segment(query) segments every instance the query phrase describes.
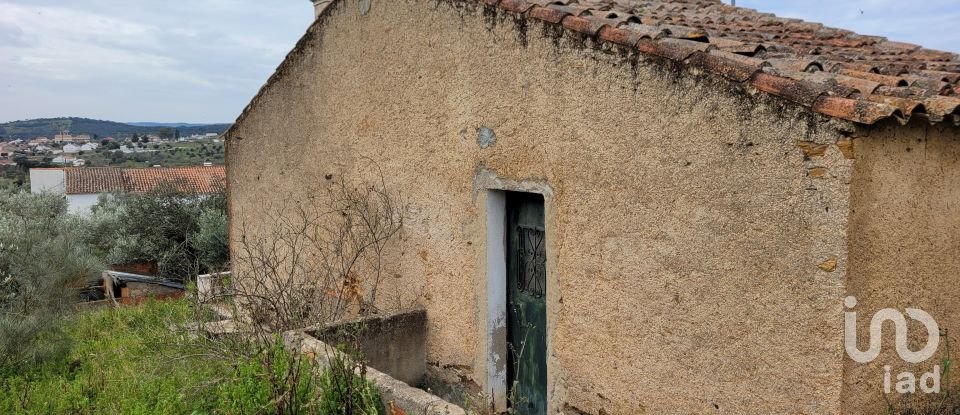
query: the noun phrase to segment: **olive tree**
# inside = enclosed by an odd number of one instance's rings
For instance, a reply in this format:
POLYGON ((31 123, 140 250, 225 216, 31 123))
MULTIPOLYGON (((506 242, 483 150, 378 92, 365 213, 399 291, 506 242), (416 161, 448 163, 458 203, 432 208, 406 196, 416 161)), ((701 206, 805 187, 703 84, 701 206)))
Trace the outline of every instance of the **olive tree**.
POLYGON ((12 370, 65 353, 68 345, 61 333, 64 315, 76 301, 77 290, 99 276, 104 265, 88 247, 89 228, 81 218, 66 214, 66 201, 62 196, 48 195, 36 195, 24 192, 0 192, 0 370, 12 370))

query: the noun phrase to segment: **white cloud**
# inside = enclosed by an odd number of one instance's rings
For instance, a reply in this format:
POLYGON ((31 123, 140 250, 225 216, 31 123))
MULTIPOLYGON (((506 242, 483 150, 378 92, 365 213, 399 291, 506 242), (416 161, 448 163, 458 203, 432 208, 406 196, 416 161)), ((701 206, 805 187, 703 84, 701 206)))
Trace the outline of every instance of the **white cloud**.
POLYGON ((0 114, 3 120, 73 115, 107 119, 207 122, 232 120, 269 76, 312 20, 312 9, 308 1, 216 0, 170 1, 162 0, 71 0, 0 0, 0 114))
POLYGON ((21 76, 28 76, 63 81, 98 81, 127 77, 140 80, 187 82, 196 86, 210 86, 214 84, 203 77, 180 69, 182 65, 177 58, 160 53, 162 46, 159 36, 160 31, 156 26, 128 21, 108 16, 60 7, 34 7, 0 2, 0 27, 9 32, 18 33, 21 43, 0 46, 0 64, 4 64, 21 76))
POLYGON ((19 27, 24 32, 41 39, 55 37, 69 37, 79 40, 100 42, 109 44, 142 46, 156 44, 155 34, 158 28, 131 22, 103 15, 81 11, 63 7, 39 7, 8 3, 0 3, 0 25, 19 27))

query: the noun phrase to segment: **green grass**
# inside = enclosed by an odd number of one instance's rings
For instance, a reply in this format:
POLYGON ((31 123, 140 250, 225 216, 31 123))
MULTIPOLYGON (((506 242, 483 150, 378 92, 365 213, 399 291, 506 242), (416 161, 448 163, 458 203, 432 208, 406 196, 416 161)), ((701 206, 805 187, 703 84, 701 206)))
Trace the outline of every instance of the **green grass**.
MULTIPOLYGON (((198 349, 182 346, 191 342, 184 332, 170 329, 171 325, 188 321, 194 315, 187 301, 149 302, 141 306, 107 309, 79 314, 67 326, 72 348, 69 356, 59 361, 49 362, 30 371, 0 377, 0 414, 236 414, 277 413, 271 388, 270 377, 285 373, 287 366, 298 362, 278 343, 262 355, 271 354, 272 359, 230 359, 212 358, 198 349)), ((320 395, 316 377, 309 377, 296 386, 296 395, 309 406, 288 413, 320 413, 316 400, 320 395)))

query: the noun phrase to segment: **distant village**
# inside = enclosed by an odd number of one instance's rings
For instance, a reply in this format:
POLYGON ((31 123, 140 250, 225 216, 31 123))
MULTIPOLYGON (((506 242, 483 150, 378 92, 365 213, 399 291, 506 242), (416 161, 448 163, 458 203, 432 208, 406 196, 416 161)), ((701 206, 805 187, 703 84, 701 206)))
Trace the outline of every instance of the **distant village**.
POLYGON ((17 166, 17 158, 24 157, 58 166, 84 167, 88 162, 83 155, 95 152, 110 152, 124 154, 148 153, 160 151, 159 144, 165 144, 207 141, 213 143, 221 143, 222 139, 217 133, 195 134, 187 136, 172 134, 166 137, 155 134, 134 135, 122 138, 92 136, 88 134, 72 134, 68 131, 64 131, 51 137, 39 136, 29 140, 19 139, 0 143, 0 166, 17 166))

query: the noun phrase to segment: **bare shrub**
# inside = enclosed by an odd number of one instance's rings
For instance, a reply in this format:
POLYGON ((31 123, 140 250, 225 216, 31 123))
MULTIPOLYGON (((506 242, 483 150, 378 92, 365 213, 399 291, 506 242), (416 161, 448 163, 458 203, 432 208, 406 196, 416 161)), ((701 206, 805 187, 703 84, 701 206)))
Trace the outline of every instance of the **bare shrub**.
POLYGON ((310 203, 286 202, 277 209, 266 211, 268 228, 256 234, 244 225, 235 259, 235 270, 233 300, 246 311, 244 315, 253 323, 274 332, 333 322, 350 316, 380 313, 377 300, 387 271, 385 255, 391 243, 395 243, 403 225, 403 210, 399 195, 390 192, 382 180, 374 183, 363 182, 352 184, 343 179, 328 187, 320 207, 310 203))
MULTIPOLYGON (((385 278, 396 273, 393 261, 403 226, 405 208, 400 195, 388 189, 378 168, 379 178, 373 181, 349 181, 344 178, 327 182, 326 188, 305 201, 286 200, 265 208, 263 215, 266 219, 253 226, 243 222, 232 257, 233 273, 229 290, 205 300, 206 305, 233 318, 229 323, 207 321, 199 326, 198 335, 202 347, 197 351, 229 359, 271 359, 265 348, 275 341, 276 333, 329 324, 346 318, 385 312, 382 298, 385 278)), ((321 374, 316 371, 308 372, 299 369, 313 361, 313 356, 299 355, 273 378, 275 400, 293 399, 298 384, 305 381, 322 385, 321 413, 373 414, 382 413, 378 393, 363 377, 367 370, 363 357, 351 352, 361 349, 355 345, 340 345, 350 359, 343 359, 339 353, 324 359, 331 363, 321 374)), ((397 295, 388 307, 403 308, 402 295, 397 295)))

